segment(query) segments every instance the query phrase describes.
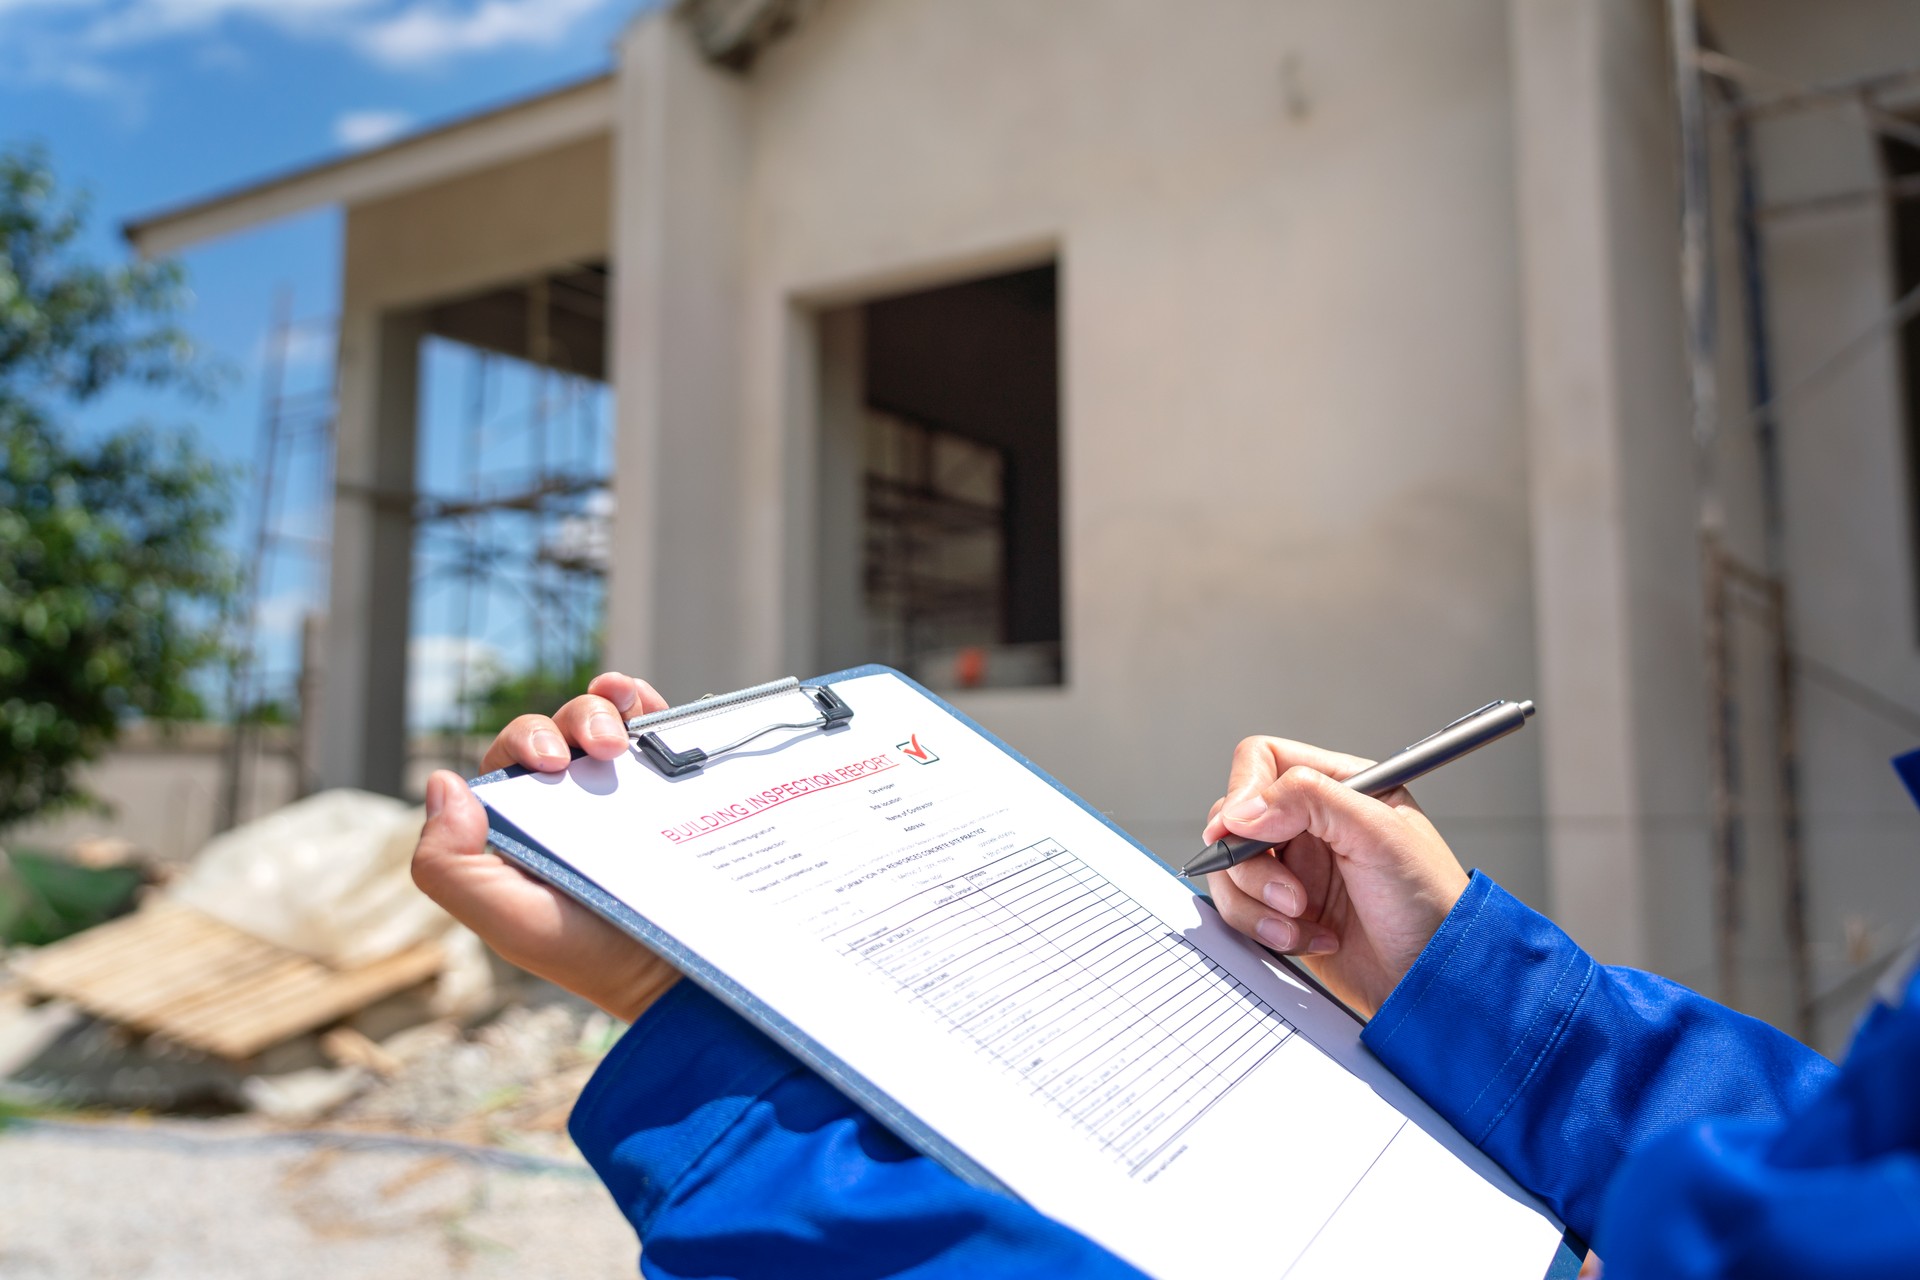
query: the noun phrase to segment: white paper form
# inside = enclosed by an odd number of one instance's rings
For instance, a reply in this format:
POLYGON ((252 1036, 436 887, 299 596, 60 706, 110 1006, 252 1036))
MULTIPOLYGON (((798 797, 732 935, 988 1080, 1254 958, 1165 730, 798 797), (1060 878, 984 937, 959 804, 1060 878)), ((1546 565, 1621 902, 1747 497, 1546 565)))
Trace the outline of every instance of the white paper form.
MULTIPOLYGON (((1540 1280, 1560 1242, 1561 1228, 1400 1085, 1359 1044, 1354 1022, 1232 931, 1150 857, 904 681, 879 673, 835 685, 856 713, 850 726, 828 733, 777 732, 682 779, 664 779, 636 755, 483 785, 479 796, 528 835, 723 972, 1034 1205, 1157 1276, 1352 1276, 1408 1274, 1540 1280)), ((721 712, 662 734, 672 747, 724 743, 774 721, 808 719, 813 709, 798 693, 721 712)))

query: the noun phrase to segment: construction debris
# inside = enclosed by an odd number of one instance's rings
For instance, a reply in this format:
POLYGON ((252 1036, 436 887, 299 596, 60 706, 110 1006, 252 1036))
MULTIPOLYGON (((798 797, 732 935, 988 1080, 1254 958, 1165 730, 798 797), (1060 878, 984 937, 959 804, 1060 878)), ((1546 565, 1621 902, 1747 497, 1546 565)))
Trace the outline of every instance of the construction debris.
POLYGON ((14 1043, 0 1063, 0 1104, 19 1110, 64 1112, 102 1109, 192 1115, 226 1114, 242 1108, 241 1084, 245 1074, 226 1060, 89 1016, 67 1001, 53 1000, 0 1018, 0 1040, 14 1043))
POLYGON ((320 1040, 320 1048, 330 1061, 341 1067, 362 1069, 382 1078, 389 1078, 400 1073, 405 1063, 400 1058, 356 1028, 342 1025, 324 1034, 320 1040))
POLYGON ((425 1134, 467 1142, 498 1142, 510 1138, 518 1145, 565 1147, 562 1136, 567 1117, 584 1084, 622 1029, 609 1016, 579 1001, 548 989, 537 1004, 512 1004, 497 1018, 465 1036, 451 1023, 430 1023, 389 1038, 379 1046, 401 1064, 401 1069, 384 1081, 370 1075, 367 1086, 328 1115, 330 1125, 425 1134))
MULTIPOLYGON (((32 1109, 132 1109, 199 1114, 249 1111, 268 1125, 415 1136, 566 1155, 565 1122, 578 1092, 621 1029, 611 1018, 575 997, 497 965, 474 934, 456 925, 412 886, 408 865, 423 817, 398 801, 357 792, 326 792, 216 838, 166 887, 150 888, 137 911, 49 945, 0 953, 0 1099, 32 1109)), ((128 851, 100 848, 87 861, 113 865, 128 851)))
POLYGON ((270 1119, 293 1124, 305 1124, 318 1120, 360 1090, 368 1078, 367 1073, 358 1068, 331 1069, 315 1067, 274 1076, 253 1076, 242 1082, 241 1095, 249 1109, 270 1119))
POLYGON ((39 995, 61 998, 102 1019, 238 1062, 439 975, 446 990, 441 1012, 474 1012, 490 1000, 490 978, 478 943, 414 888, 407 868, 423 817, 397 799, 340 789, 310 797, 215 839, 176 882, 133 914, 25 955, 12 965, 19 980, 39 995))
POLYGON ((422 942, 359 967, 341 970, 267 942, 169 899, 161 899, 128 916, 35 952, 13 963, 16 974, 33 991, 67 1000, 97 1016, 227 1058, 244 1060, 275 1044, 334 1021, 381 998, 432 977, 442 968, 443 952, 439 941, 422 942))

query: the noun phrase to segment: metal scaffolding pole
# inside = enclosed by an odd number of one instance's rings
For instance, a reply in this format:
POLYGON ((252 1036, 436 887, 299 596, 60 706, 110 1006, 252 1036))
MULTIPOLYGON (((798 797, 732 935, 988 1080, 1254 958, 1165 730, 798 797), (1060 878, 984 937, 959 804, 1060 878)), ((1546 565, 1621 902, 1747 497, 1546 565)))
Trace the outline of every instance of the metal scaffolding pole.
POLYGON ((1695 0, 1667 0, 1681 140, 1681 271, 1696 483, 1696 517, 1702 568, 1710 782, 1710 818, 1715 910, 1715 959, 1720 999, 1732 1005, 1739 1000, 1740 883, 1743 855, 1739 802, 1738 713, 1729 622, 1725 516, 1718 475, 1719 392, 1717 374, 1716 291, 1713 270, 1710 152, 1695 0))
MULTIPOLYGON (((1816 1033, 1800 780, 1798 675, 1787 580, 1784 491, 1777 413, 1764 412, 1753 419, 1759 465, 1761 512, 1765 545, 1761 590, 1772 653, 1775 776, 1778 798, 1783 884, 1782 923, 1787 945, 1794 1034, 1810 1045, 1816 1033)), ((1762 208, 1751 120, 1733 115, 1730 138, 1738 188, 1738 225, 1742 291, 1748 343, 1749 395, 1752 405, 1763 409, 1775 403, 1761 224, 1762 208)), ((1738 106, 1738 86, 1727 86, 1729 100, 1738 106)))
POLYGON ((264 633, 262 614, 283 555, 297 556, 311 566, 324 564, 329 547, 327 537, 285 528, 289 505, 311 490, 326 491, 331 472, 332 402, 331 392, 289 392, 291 352, 302 323, 294 319, 292 291, 280 288, 264 346, 260 430, 252 476, 254 486, 241 589, 233 622, 233 650, 226 693, 229 731, 223 755, 216 830, 227 830, 249 818, 255 770, 262 755, 261 719, 270 706, 299 714, 288 747, 296 792, 303 795, 312 784, 312 728, 322 656, 311 626, 301 632, 298 675, 290 682, 272 668, 273 637, 264 633))
POLYGON ((229 728, 223 765, 222 798, 215 830, 228 831, 242 820, 257 719, 255 670, 258 659, 258 614, 262 599, 275 511, 275 485, 286 423, 282 410, 287 350, 293 325, 291 292, 283 286, 277 293, 263 379, 261 431, 256 469, 260 485, 240 607, 243 612, 228 685, 229 728))

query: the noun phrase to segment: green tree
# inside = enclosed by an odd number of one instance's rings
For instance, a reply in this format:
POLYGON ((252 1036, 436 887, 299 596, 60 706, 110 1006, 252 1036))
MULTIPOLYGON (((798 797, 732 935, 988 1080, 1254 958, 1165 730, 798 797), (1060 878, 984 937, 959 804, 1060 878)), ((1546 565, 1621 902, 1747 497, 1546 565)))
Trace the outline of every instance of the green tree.
POLYGON ((84 443, 58 425, 60 413, 128 382, 204 392, 207 380, 176 320, 186 295, 176 266, 139 263, 106 269, 83 261, 74 245, 84 228, 85 203, 61 195, 45 157, 36 151, 0 150, 0 826, 61 806, 91 801, 76 782, 76 767, 98 755, 137 716, 170 721, 202 714, 195 677, 221 658, 220 616, 232 599, 236 577, 219 537, 227 515, 226 477, 184 437, 133 426, 84 443))
POLYGON ((514 673, 494 673, 483 677, 479 687, 469 693, 466 700, 467 732, 492 736, 517 716, 531 712, 550 714, 564 703, 584 692, 588 683, 605 669, 597 643, 565 669, 539 669, 514 673))

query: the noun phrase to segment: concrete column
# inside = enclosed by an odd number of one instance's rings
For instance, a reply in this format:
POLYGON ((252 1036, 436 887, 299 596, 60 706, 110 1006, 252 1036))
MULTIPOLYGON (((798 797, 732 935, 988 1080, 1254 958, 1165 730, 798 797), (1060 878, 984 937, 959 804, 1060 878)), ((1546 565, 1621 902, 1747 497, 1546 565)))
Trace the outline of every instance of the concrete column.
POLYGON ((827 672, 869 661, 862 577, 864 543, 864 351, 865 309, 855 305, 820 311, 815 322, 816 342, 809 347, 819 370, 814 387, 817 461, 814 489, 807 499, 815 513, 809 571, 793 575, 808 588, 814 631, 810 653, 799 654, 792 665, 827 672))
POLYGON ((325 787, 351 786, 392 795, 402 794, 407 752, 407 661, 409 640, 419 347, 424 329, 416 314, 348 309, 340 324, 332 573, 326 636, 326 684, 321 701, 320 783, 325 787))
POLYGON ((1510 0, 1510 26, 1523 276, 1529 464, 1550 901, 1554 917, 1605 960, 1684 970, 1706 954, 1706 914, 1705 731, 1698 579, 1677 260, 1677 199, 1671 86, 1659 0, 1510 0))
POLYGON ((664 10, 634 24, 621 46, 616 134, 615 247, 616 510, 608 610, 609 663, 648 677, 674 701, 737 686, 755 676, 746 657, 759 640, 749 632, 741 552, 747 527, 768 514, 748 509, 742 497, 740 310, 747 150, 739 77, 704 62, 680 18, 664 10))

